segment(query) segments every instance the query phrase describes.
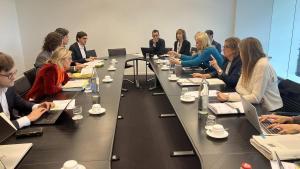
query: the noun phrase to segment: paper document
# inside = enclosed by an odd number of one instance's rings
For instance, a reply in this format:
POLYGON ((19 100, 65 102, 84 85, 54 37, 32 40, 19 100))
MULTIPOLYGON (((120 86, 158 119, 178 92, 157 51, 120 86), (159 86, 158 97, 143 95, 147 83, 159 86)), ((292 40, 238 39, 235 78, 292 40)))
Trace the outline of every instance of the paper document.
MULTIPOLYGON (((284 169, 299 169, 299 167, 298 167, 293 163, 286 162, 282 162, 282 164, 284 167, 284 169)), ((280 169, 280 168, 277 161, 275 160, 271 160, 270 162, 272 169, 280 169)))
POLYGON ((64 89, 73 88, 82 88, 86 87, 87 83, 88 85, 88 80, 84 80, 81 79, 77 80, 71 80, 66 83, 62 88, 64 89))
MULTIPOLYGON (((199 96, 199 91, 190 91, 185 94, 188 95, 195 97, 196 98, 200 97, 199 96)), ((216 97, 217 96, 217 92, 220 92, 217 90, 209 90, 209 97, 216 97)))
POLYGON ((75 106, 75 99, 72 99, 72 102, 71 99, 67 99, 69 100, 54 100, 53 102, 55 105, 56 106, 50 109, 53 110, 64 110, 68 103, 70 102, 70 103, 66 109, 73 109, 75 106))
POLYGON ((214 113, 218 115, 219 114, 231 114, 244 113, 244 111, 243 106, 241 102, 227 102, 225 103, 209 103, 208 108, 214 113))
POLYGON ((0 116, 10 125, 16 130, 18 129, 12 124, 12 123, 10 119, 8 119, 8 117, 4 114, 6 113, 0 113, 0 116))
POLYGON ((211 79, 206 79, 210 86, 211 85, 224 85, 225 84, 223 80, 216 78, 209 78, 211 79))
POLYGON ((84 63, 84 65, 86 65, 88 67, 92 67, 92 68, 96 66, 97 65, 101 66, 104 65, 103 60, 95 60, 93 61, 92 61, 84 63))

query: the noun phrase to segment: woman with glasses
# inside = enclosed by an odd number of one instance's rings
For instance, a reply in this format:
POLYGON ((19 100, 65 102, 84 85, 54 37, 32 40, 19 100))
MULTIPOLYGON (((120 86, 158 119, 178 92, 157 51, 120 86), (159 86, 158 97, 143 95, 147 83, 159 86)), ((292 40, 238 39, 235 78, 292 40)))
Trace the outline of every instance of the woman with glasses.
POLYGON ((210 61, 211 66, 216 70, 217 74, 214 76, 211 74, 205 74, 195 73, 194 72, 193 77, 200 77, 200 78, 204 77, 206 78, 217 77, 225 82, 226 86, 226 90, 230 90, 228 91, 235 90, 236 86, 240 76, 242 63, 240 58, 240 54, 239 47, 240 39, 235 37, 230 37, 225 40, 223 50, 225 61, 224 65, 219 65, 215 58, 212 55, 212 61, 210 61))
POLYGON ((41 115, 54 106, 53 103, 48 102, 44 102, 39 104, 34 104, 25 100, 18 95, 15 91, 13 85, 14 87, 14 82, 16 78, 17 71, 12 57, 4 53, 0 52, 0 112, 3 112, 6 117, 11 120, 13 124, 17 129, 22 128, 30 125, 34 121, 38 119, 41 115), (15 109, 18 113, 13 113, 15 109))
POLYGON ((43 65, 43 66, 38 73, 34 83, 32 87, 26 96, 26 99, 35 100, 39 100, 44 98, 44 97, 58 93, 62 91, 62 85, 64 85, 69 80, 69 76, 66 72, 69 68, 72 61, 71 55, 71 51, 63 47, 59 47, 54 51, 47 64, 43 65))

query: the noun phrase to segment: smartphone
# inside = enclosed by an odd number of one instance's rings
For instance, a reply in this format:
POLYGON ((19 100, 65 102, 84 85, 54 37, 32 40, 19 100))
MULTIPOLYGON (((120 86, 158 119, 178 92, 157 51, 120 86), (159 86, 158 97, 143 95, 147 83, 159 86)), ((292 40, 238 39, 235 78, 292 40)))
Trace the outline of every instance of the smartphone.
POLYGON ((38 136, 42 136, 43 134, 43 128, 41 127, 35 127, 33 128, 28 128, 22 129, 17 131, 15 135, 16 135, 17 138, 29 137, 38 136))

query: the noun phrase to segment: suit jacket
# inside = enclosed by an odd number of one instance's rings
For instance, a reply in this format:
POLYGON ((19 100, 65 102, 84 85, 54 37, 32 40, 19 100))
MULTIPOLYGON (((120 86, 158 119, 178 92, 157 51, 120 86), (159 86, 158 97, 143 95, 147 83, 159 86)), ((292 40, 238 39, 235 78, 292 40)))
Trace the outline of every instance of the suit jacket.
POLYGON ((153 45, 153 39, 152 39, 150 40, 149 41, 149 48, 151 48, 153 52, 153 54, 157 55, 161 55, 165 53, 166 53, 165 45, 165 41, 163 39, 159 39, 158 42, 157 41, 155 48, 153 45))
POLYGON ((45 50, 41 52, 40 52, 36 59, 35 64, 34 64, 37 69, 40 69, 47 61, 48 60, 49 60, 52 54, 53 53, 45 50))
POLYGON ((212 44, 216 49, 217 49, 220 54, 221 52, 221 44, 217 42, 214 40, 213 39, 212 44))
POLYGON ((228 72, 228 75, 225 74, 225 71, 228 64, 228 63, 227 59, 224 64, 221 68, 222 68, 223 72, 221 75, 218 75, 218 78, 222 79, 226 84, 226 86, 227 90, 232 91, 234 91, 240 77, 242 64, 240 57, 241 56, 236 56, 232 62, 228 72))
MULTIPOLYGON (((19 129, 19 126, 16 120, 22 116, 29 114, 32 110, 34 103, 29 102, 20 97, 15 91, 16 90, 12 87, 10 87, 5 94, 6 96, 7 101, 10 114, 10 119, 15 126, 19 129), (12 112, 15 112, 12 110, 17 110, 17 114, 12 112)), ((0 103, 0 112, 3 112, 3 109, 0 103)))
POLYGON ((36 101, 42 100, 45 97, 53 95, 62 91, 62 90, 61 86, 68 82, 69 78, 69 77, 65 71, 64 74, 64 78, 62 84, 57 84, 58 82, 58 67, 56 64, 48 63, 49 64, 45 64, 40 70, 37 75, 34 83, 32 87, 28 93, 27 93, 25 98, 28 99, 32 98, 33 99, 36 101))
MULTIPOLYGON (((182 42, 182 45, 179 52, 178 53, 186 55, 190 55, 190 49, 191 45, 189 41, 185 40, 182 42)), ((178 41, 175 41, 174 44, 174 51, 177 51, 177 47, 178 41)))
MULTIPOLYGON (((72 50, 72 61, 74 62, 83 63, 88 62, 83 57, 80 50, 79 46, 77 42, 76 42, 70 46, 69 49, 71 52, 72 50)), ((86 49, 84 46, 84 50, 86 54, 86 49)), ((87 58, 90 56, 86 55, 87 58)))

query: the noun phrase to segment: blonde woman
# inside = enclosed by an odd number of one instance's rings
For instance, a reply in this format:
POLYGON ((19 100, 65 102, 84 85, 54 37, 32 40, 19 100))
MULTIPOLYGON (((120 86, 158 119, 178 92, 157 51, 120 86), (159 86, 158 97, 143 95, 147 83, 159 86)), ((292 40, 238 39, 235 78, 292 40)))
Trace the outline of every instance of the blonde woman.
POLYGON ((66 70, 68 70, 72 61, 71 55, 71 51, 63 47, 60 47, 55 50, 50 58, 47 63, 43 65, 43 66, 39 71, 32 87, 26 96, 27 99, 39 100, 44 98, 46 96, 52 95, 61 92, 62 88, 61 88, 63 84, 64 84, 69 80, 69 76, 67 75, 66 70))
POLYGON ((216 60, 218 64, 219 65, 223 65, 224 60, 220 53, 218 52, 216 48, 213 47, 212 48, 210 44, 208 35, 204 32, 197 32, 195 36, 196 46, 198 51, 200 51, 199 53, 193 56, 189 56, 181 54, 178 53, 174 51, 170 51, 169 54, 171 56, 170 61, 173 64, 180 64, 184 67, 201 67, 205 69, 207 68, 207 72, 214 73, 216 73, 216 71, 210 64, 211 59, 212 61, 212 55, 216 60))
POLYGON ((240 78, 236 87, 237 94, 232 94, 218 93, 218 99, 221 101, 239 101, 241 96, 250 102, 254 104, 261 104, 264 110, 270 111, 274 111, 281 108, 283 105, 281 97, 279 92, 278 85, 278 81, 277 76, 275 71, 271 65, 268 61, 268 59, 263 51, 262 46, 258 39, 251 37, 244 39, 240 42, 240 54, 242 62, 242 73, 240 78))

